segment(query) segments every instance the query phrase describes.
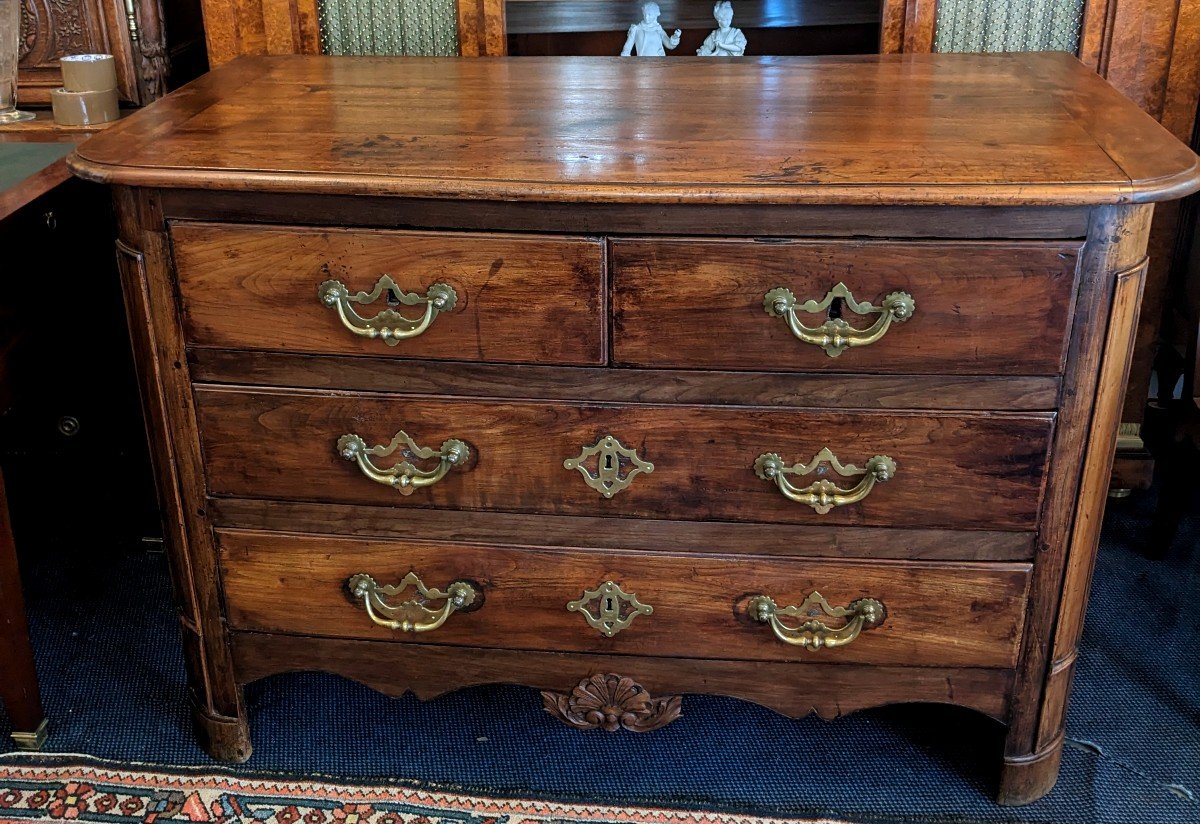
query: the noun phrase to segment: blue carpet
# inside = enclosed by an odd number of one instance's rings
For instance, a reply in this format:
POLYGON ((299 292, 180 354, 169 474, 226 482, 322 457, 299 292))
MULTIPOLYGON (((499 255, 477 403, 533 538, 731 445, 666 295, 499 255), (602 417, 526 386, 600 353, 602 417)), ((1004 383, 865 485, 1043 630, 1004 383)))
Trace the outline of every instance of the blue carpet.
MULTIPOLYGON (((1200 615, 1194 607, 1200 590, 1200 517, 1186 523, 1166 561, 1144 560, 1135 549, 1146 532, 1149 498, 1114 507, 1108 516, 1068 724, 1069 739, 1058 786, 1046 799, 1023 809, 999 808, 991 800, 1002 739, 1001 726, 968 711, 938 706, 895 707, 864 712, 835 721, 789 720, 756 706, 729 699, 690 696, 680 720, 653 734, 574 732, 543 713, 535 690, 510 686, 467 689, 424 704, 412 698, 390 699, 332 675, 300 674, 273 677, 247 690, 256 754, 242 769, 262 773, 296 773, 426 782, 492 793, 730 809, 779 815, 831 815, 861 822, 1096 822, 1164 824, 1200 821, 1200 615)), ((47 750, 170 765, 211 765, 194 742, 186 715, 182 666, 163 555, 95 547, 26 546, 23 557, 34 638, 53 727, 47 750)))

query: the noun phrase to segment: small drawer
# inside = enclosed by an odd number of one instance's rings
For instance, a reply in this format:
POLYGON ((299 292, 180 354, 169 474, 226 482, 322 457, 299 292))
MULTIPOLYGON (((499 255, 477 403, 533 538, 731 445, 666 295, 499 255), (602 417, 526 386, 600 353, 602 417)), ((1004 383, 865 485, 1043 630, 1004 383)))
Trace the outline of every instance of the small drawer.
POLYGON ((198 386, 196 393, 209 491, 213 495, 349 503, 537 513, 808 524, 1033 530, 1037 524, 1053 415, 1044 414, 945 413, 787 410, 746 407, 638 406, 473 400, 376 394, 332 394, 291 390, 251 391, 198 386))
POLYGON ((170 227, 188 345, 290 352, 557 364, 601 364, 605 359, 605 322, 602 295, 602 244, 595 239, 450 233, 253 226, 176 222, 170 227))
POLYGON ((1007 668, 1015 665, 1029 582, 1029 565, 913 562, 857 562, 592 550, 555 550, 464 544, 396 542, 219 530, 222 576, 230 625, 240 630, 481 647, 705 658, 1007 668))
POLYGON ((779 242, 633 239, 613 241, 614 362, 624 365, 738 370, 1047 375, 1059 373, 1064 363, 1079 242, 871 242, 865 241, 779 242))

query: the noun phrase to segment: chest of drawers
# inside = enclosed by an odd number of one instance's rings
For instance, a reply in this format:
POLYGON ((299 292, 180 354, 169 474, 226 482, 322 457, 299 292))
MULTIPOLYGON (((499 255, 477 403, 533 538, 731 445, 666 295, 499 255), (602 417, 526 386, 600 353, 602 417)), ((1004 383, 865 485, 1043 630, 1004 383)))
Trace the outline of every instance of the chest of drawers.
POLYGON ((1195 156, 1069 56, 1028 55, 736 61, 245 59, 224 67, 83 145, 71 161, 78 174, 113 184, 121 218, 119 249, 155 454, 200 737, 214 757, 241 761, 251 752, 242 685, 281 671, 318 668, 422 699, 470 684, 515 683, 538 688, 549 714, 581 729, 651 731, 676 719, 689 692, 735 695, 792 715, 836 715, 904 700, 963 704, 1009 725, 998 798, 1025 804, 1052 787, 1142 281, 1152 201, 1182 196, 1200 185, 1195 156))

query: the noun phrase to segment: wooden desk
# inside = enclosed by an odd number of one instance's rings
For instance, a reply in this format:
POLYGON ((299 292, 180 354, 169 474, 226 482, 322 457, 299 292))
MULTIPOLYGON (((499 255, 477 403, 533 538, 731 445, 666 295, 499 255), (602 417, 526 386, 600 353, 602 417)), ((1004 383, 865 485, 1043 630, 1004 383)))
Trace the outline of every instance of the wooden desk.
POLYGON ((251 752, 242 685, 295 668, 335 671, 390 693, 429 696, 476 683, 514 682, 541 688, 546 711, 577 728, 652 730, 676 718, 684 692, 734 694, 792 715, 841 713, 906 700, 966 705, 1008 724, 999 800, 1026 804, 1052 787, 1142 285, 1151 205, 1200 188, 1196 156, 1069 55, 737 60, 256 58, 237 60, 87 142, 70 161, 81 176, 116 185, 125 286, 154 441, 200 734, 214 757, 241 761, 251 752))
MULTIPOLYGON (((0 474, 0 670, 5 674, 0 680, 0 698, 12 724, 14 742, 21 749, 41 749, 48 731, 48 724, 41 702, 32 648, 30 644, 17 558, 2 474, 0 474)), ((0 142, 0 225, 71 177, 64 158, 74 147, 70 144, 54 143, 0 142)), ((23 318, 6 308, 0 315, 0 411, 7 410, 12 404, 10 370, 13 355, 22 337, 23 318)))

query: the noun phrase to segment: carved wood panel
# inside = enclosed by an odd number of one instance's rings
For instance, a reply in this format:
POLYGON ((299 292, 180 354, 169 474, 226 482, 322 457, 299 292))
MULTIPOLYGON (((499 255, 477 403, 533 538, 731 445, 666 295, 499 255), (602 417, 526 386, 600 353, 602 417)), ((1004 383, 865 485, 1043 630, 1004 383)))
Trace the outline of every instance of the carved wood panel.
POLYGON ((22 0, 22 22, 20 48, 19 97, 23 105, 49 105, 51 90, 63 85, 58 61, 61 56, 84 53, 111 53, 115 57, 119 95, 124 102, 141 104, 164 94, 169 69, 160 0, 134 0, 132 22, 123 0, 22 0))

